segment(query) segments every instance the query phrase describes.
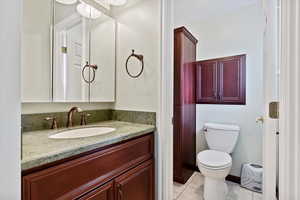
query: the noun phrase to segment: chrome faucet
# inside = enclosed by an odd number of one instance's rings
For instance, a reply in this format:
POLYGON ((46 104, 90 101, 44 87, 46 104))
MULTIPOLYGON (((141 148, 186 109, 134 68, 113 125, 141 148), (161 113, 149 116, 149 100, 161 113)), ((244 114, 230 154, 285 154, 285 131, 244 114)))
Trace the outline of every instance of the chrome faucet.
POLYGON ((69 110, 68 114, 67 127, 68 128, 73 126, 73 114, 76 112, 80 112, 78 113, 83 112, 81 111, 83 110, 78 107, 73 107, 69 110))

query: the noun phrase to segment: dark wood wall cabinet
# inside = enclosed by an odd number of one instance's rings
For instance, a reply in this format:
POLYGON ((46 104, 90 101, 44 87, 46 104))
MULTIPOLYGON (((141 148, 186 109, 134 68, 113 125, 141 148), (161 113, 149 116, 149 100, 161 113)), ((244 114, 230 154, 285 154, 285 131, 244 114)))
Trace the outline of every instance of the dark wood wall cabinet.
POLYGON ((31 170, 28 172, 23 172, 22 183, 22 200, 52 200, 56 199, 69 200, 77 199, 84 200, 154 200, 154 138, 153 133, 125 142, 99 149, 87 154, 87 153, 74 159, 59 162, 52 166, 41 167, 35 170, 31 170))
POLYGON ((196 166, 196 83, 196 65, 195 67, 197 40, 185 27, 181 27, 174 30, 174 38, 174 128, 173 132, 174 138, 174 171, 174 181, 181 183, 185 183, 190 178, 194 171, 194 167, 196 166))
POLYGON ((214 59, 201 61, 197 62, 197 99, 197 104, 233 104, 246 105, 246 55, 238 55, 234 56, 214 59))

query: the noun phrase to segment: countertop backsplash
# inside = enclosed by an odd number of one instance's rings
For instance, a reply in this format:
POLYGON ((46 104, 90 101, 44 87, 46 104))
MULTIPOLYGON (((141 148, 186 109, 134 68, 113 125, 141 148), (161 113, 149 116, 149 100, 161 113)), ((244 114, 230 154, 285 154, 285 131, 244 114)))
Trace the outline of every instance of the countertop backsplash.
MULTIPOLYGON (((88 110, 83 112, 90 114, 90 115, 87 119, 88 124, 93 123, 112 120, 144 124, 152 125, 156 125, 156 112, 150 112, 130 111, 120 110, 104 109, 102 110, 88 110)), ((50 113, 28 114, 22 114, 22 132, 34 131, 41 130, 50 129, 53 120, 47 121, 46 122, 45 118, 50 117, 57 117, 58 127, 62 128, 66 127, 68 114, 67 112, 56 112, 54 113, 50 113)), ((81 113, 75 113, 73 117, 73 121, 75 126, 80 125, 81 113)))

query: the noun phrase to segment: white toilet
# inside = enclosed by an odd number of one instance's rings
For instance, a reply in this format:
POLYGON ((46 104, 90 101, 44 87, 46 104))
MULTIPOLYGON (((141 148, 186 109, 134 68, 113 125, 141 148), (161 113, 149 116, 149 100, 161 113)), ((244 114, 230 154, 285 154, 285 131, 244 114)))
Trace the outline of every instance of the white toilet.
POLYGON ((204 187, 204 200, 225 200, 228 191, 226 181, 225 183, 225 178, 229 173, 231 169, 232 163, 232 159, 230 155, 233 151, 237 142, 240 130, 239 126, 234 125, 230 125, 211 123, 206 123, 204 126, 205 136, 209 149, 198 153, 197 157, 197 161, 198 167, 200 171, 205 178, 204 187))

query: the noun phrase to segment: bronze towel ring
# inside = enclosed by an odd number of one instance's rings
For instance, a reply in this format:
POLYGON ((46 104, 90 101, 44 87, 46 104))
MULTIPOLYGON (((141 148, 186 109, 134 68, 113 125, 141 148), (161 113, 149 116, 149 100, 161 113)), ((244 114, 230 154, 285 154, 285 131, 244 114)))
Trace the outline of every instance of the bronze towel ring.
POLYGON ((96 74, 96 69, 97 71, 98 67, 97 65, 90 65, 87 61, 86 64, 83 68, 82 71, 82 76, 84 81, 89 84, 93 82, 94 82, 96 74), (92 69, 93 75, 92 74, 92 79, 88 78, 90 79, 86 79, 84 73, 86 69, 87 68, 92 69))
POLYGON ((141 55, 135 54, 135 50, 132 50, 132 54, 127 58, 126 65, 126 70, 129 76, 133 78, 138 78, 143 72, 144 68, 144 64, 143 55, 141 55), (142 66, 141 70, 137 75, 133 75, 129 72, 128 67, 128 63, 130 59, 130 58, 134 57, 136 58, 141 62, 142 66))

